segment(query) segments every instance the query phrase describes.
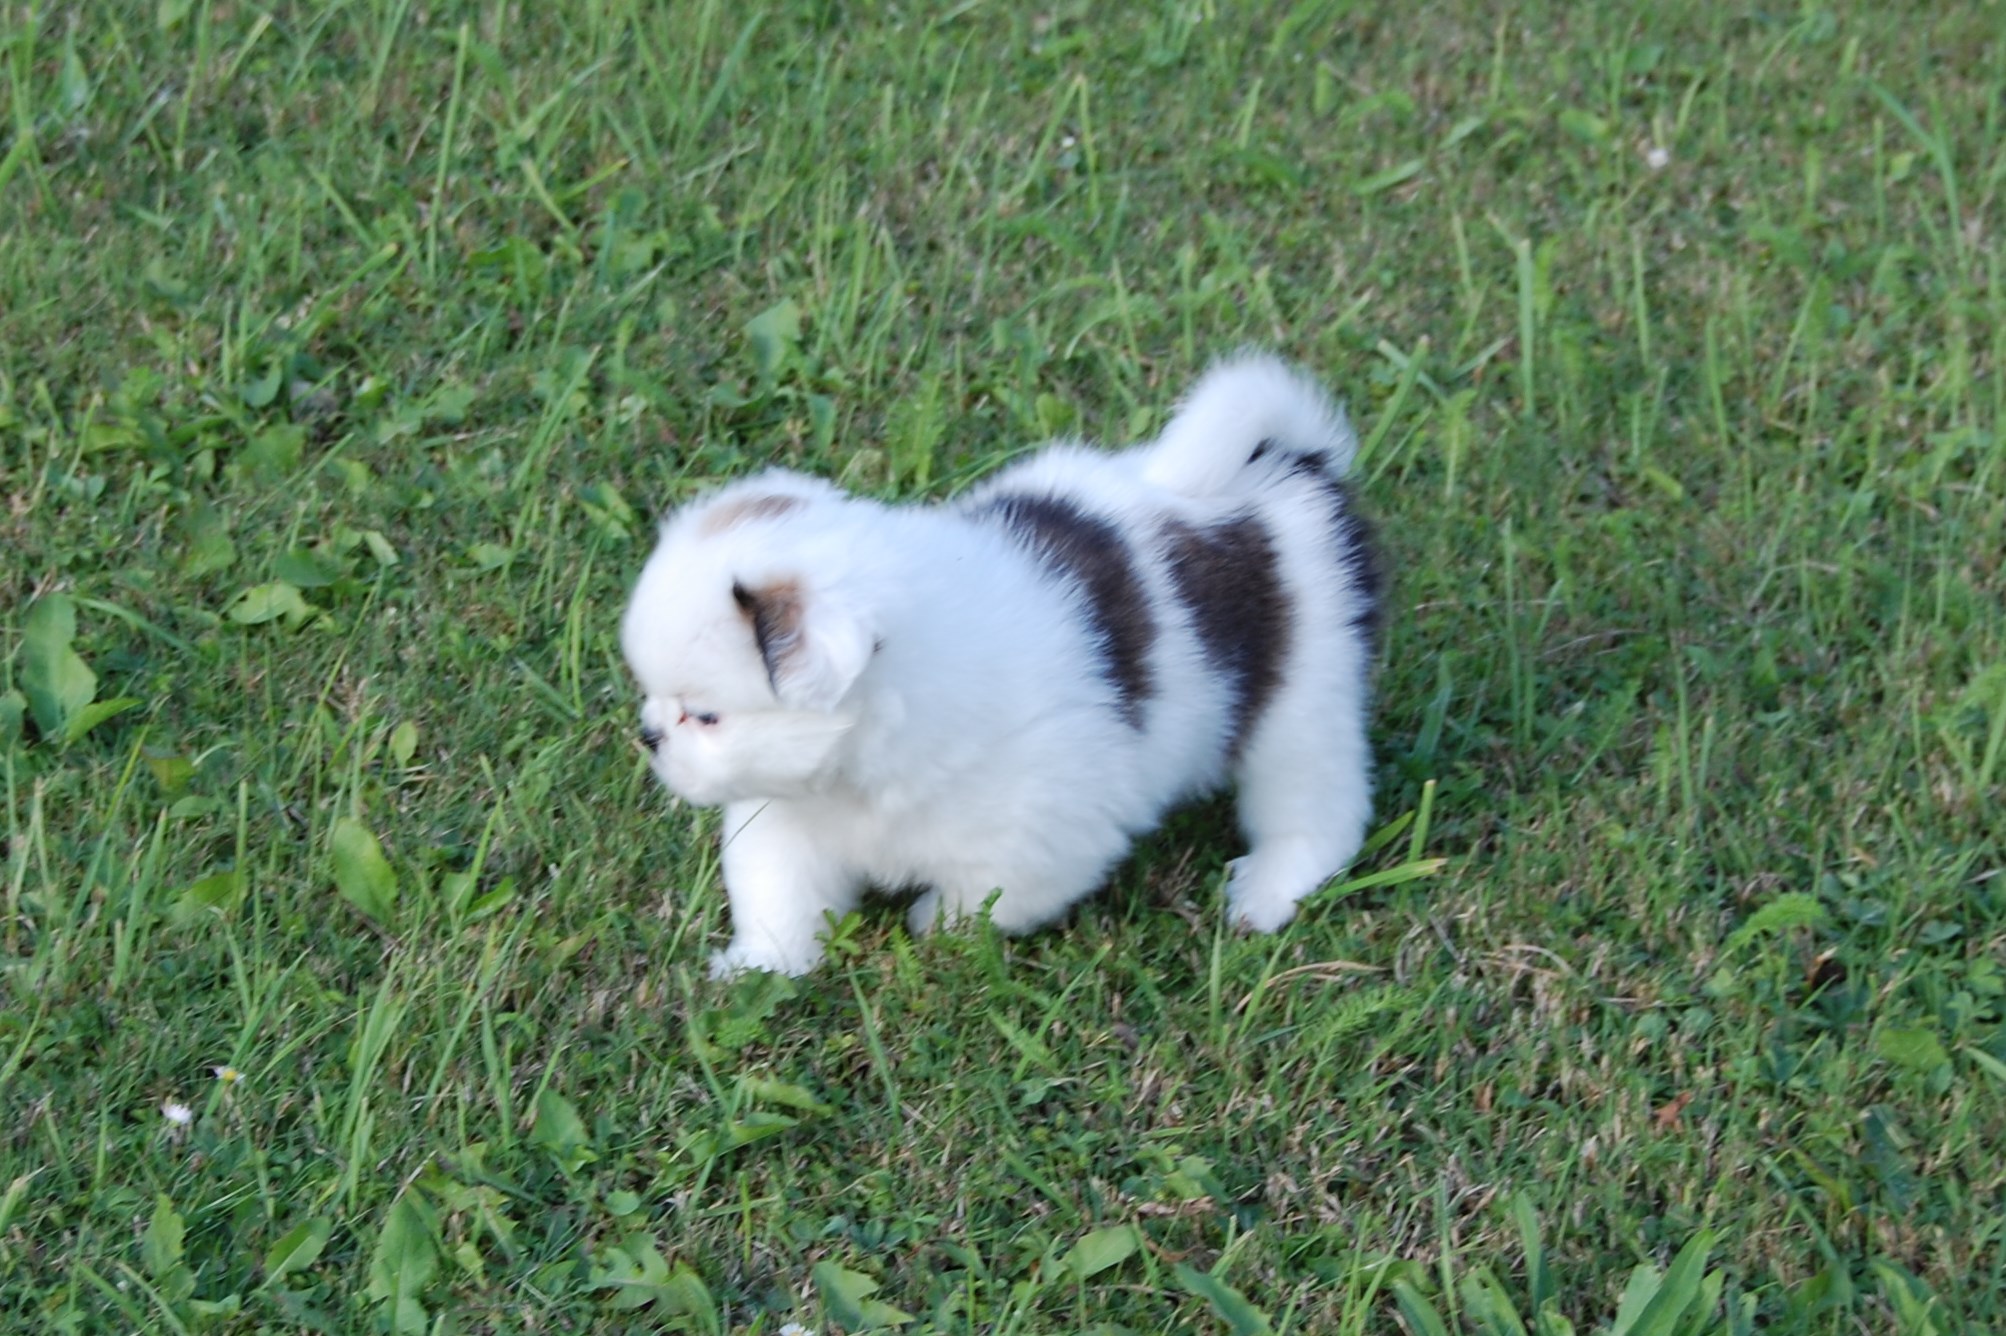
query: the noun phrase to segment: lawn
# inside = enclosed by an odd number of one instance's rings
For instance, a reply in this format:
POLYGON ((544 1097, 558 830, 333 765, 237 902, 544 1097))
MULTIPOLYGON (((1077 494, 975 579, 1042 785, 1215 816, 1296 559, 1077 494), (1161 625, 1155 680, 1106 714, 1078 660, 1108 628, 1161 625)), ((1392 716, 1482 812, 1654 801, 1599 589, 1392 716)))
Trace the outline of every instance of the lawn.
POLYGON ((0 1320, 6 1332, 906 1332, 1959 1333, 2006 1326, 2006 412, 2006 13, 1995 0, 1908 6, 1050 3, 518 3, 12 3, 0 7, 0 1320), (779 460, 891 498, 942 497, 1054 434, 1119 444, 1149 435, 1208 359, 1251 342, 1300 360, 1351 403, 1393 593, 1377 706, 1378 833, 1362 861, 1276 938, 1223 929, 1223 863, 1240 851, 1224 801, 1181 812, 1065 927, 1024 940, 975 929, 913 941, 883 903, 845 921, 814 976, 709 982, 703 963, 726 929, 712 814, 674 806, 646 774, 614 631, 659 513, 708 484, 779 460))

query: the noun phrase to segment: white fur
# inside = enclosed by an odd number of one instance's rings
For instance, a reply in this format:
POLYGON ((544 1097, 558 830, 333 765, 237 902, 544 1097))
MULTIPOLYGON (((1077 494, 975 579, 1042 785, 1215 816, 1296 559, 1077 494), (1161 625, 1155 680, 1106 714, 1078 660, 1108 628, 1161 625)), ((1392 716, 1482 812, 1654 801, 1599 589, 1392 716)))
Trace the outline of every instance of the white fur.
POLYGON ((1370 645, 1356 624, 1372 596, 1333 555, 1332 482, 1354 449, 1344 417, 1313 384, 1274 359, 1244 356, 1204 376, 1158 441, 1116 454, 1053 446, 945 507, 889 507, 788 472, 768 472, 700 499, 671 518, 640 577, 622 626, 623 650, 644 694, 642 725, 662 733, 653 768, 671 789, 694 803, 724 805, 723 868, 735 934, 712 968, 805 972, 819 961, 829 916, 849 912, 867 887, 924 889, 909 914, 915 931, 983 907, 1010 933, 1040 928, 1097 888, 1131 843, 1177 802, 1234 780, 1249 854, 1235 861, 1226 894, 1236 924, 1270 932, 1357 854, 1371 812, 1367 723, 1370 645), (1165 558, 1165 524, 1208 526, 1251 513, 1271 540, 1290 614, 1280 680, 1229 765, 1232 689, 1211 662, 1165 558), (1124 716, 1083 597, 981 507, 1004 495, 1061 497, 1118 528, 1156 624, 1139 727, 1124 716), (734 588, 795 590, 799 625, 785 661, 770 671, 734 588), (1323 475, 1300 464, 1311 453, 1328 461, 1323 475), (1262 440, 1278 447, 1249 460, 1262 440))

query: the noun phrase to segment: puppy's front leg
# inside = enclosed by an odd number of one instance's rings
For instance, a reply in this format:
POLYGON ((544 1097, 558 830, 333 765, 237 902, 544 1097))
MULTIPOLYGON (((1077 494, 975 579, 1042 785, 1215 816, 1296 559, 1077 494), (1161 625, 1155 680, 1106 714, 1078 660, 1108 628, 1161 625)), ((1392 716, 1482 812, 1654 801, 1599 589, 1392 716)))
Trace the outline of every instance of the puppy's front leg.
POLYGON ((722 867, 733 923, 733 941, 711 957, 710 974, 718 979, 749 969, 763 969, 791 975, 805 974, 820 961, 830 913, 839 918, 857 905, 861 882, 841 864, 834 850, 815 838, 812 826, 797 806, 781 801, 731 803, 724 809, 722 867))

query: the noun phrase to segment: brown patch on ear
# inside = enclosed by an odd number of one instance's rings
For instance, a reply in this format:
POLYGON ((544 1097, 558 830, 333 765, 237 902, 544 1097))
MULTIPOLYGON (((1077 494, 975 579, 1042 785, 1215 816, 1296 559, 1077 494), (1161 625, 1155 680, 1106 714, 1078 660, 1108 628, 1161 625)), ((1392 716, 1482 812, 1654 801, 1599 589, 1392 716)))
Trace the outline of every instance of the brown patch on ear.
POLYGON ((755 590, 735 580, 731 589, 734 600, 749 622, 772 688, 778 694, 778 676, 788 657, 799 648, 802 617, 802 594, 799 586, 791 581, 780 581, 755 590))
POLYGON ((778 516, 796 509, 804 504, 801 498, 783 495, 743 497, 714 506, 705 513, 698 527, 699 534, 706 537, 715 536, 750 521, 778 516))

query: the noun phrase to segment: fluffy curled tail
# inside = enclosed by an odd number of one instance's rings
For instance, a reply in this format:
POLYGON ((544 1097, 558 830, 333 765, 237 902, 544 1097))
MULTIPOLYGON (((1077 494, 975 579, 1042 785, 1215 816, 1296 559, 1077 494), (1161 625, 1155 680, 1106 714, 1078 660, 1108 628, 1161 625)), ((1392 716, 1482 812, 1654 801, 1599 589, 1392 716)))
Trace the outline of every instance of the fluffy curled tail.
POLYGON ((1258 484, 1277 464, 1299 469, 1306 459, 1333 478, 1345 474, 1356 451, 1356 438, 1344 413, 1316 382, 1271 354, 1249 352, 1216 364, 1196 383, 1156 442, 1143 448, 1143 476, 1152 483, 1193 497, 1228 495, 1258 484))

